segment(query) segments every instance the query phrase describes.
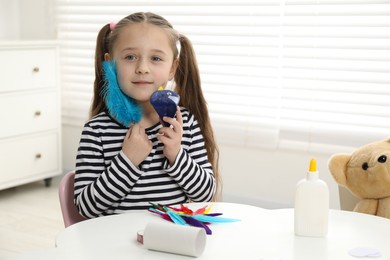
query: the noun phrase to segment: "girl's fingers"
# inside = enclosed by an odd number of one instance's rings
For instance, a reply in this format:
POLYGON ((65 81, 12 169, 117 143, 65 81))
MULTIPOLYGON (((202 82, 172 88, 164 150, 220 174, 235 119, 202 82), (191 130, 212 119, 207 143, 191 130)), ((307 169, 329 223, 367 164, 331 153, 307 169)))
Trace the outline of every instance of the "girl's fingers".
POLYGON ((138 134, 143 135, 141 134, 145 134, 145 129, 139 125, 138 126, 137 131, 138 129, 138 134))
POLYGON ((182 128, 183 124, 182 114, 181 113, 179 107, 178 107, 176 115, 176 119, 168 117, 164 117, 163 120, 168 123, 172 126, 174 131, 176 132, 177 130, 182 128))
POLYGON ((176 119, 179 123, 181 127, 183 125, 183 121, 182 116, 180 109, 179 105, 178 107, 177 105, 176 119))
POLYGON ((130 125, 129 129, 126 134, 125 139, 129 139, 132 132, 132 130, 134 126, 135 125, 130 125))
POLYGON ((164 120, 165 122, 170 124, 170 125, 174 126, 174 125, 176 122, 177 121, 173 118, 164 116, 163 118, 163 122, 164 120))
POLYGON ((170 136, 170 135, 169 131, 173 131, 174 130, 168 127, 166 128, 161 128, 158 132, 159 135, 162 136, 166 136, 166 137, 170 136))

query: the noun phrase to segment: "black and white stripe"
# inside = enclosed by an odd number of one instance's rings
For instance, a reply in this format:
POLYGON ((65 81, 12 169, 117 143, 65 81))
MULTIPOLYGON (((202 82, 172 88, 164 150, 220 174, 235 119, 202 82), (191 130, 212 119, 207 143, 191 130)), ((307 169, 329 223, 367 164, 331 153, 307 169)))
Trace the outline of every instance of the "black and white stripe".
POLYGON ((146 209, 150 206, 148 202, 160 203, 167 205, 184 203, 190 201, 210 201, 215 193, 216 184, 211 165, 208 159, 206 150, 204 146, 204 141, 197 122, 187 109, 181 108, 183 120, 183 129, 182 146, 174 165, 170 166, 163 154, 163 144, 157 140, 157 132, 162 127, 160 123, 145 130, 153 145, 152 150, 148 157, 136 168, 121 150, 123 140, 128 129, 119 124, 104 112, 96 116, 86 123, 83 130, 79 146, 76 163, 75 190, 75 201, 81 214, 89 218, 105 215, 121 213, 130 210, 146 209))

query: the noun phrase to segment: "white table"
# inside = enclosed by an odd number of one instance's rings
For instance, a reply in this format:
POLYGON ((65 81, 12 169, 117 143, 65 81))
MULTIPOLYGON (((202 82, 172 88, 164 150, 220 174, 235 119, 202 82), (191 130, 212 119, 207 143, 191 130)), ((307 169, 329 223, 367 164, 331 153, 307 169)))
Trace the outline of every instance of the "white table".
MULTIPOLYGON (((351 259, 359 259, 349 255, 348 251, 356 247, 367 246, 381 250, 382 257, 375 259, 390 259, 390 219, 381 218, 369 215, 337 210, 330 210, 328 235, 324 238, 299 237, 294 235, 294 209, 285 209, 269 210, 241 204, 223 203, 213 203, 212 212, 222 212, 224 217, 228 217, 241 219, 241 221, 232 223, 214 224, 210 226, 213 232, 212 236, 207 236, 206 248, 200 259, 254 259, 261 260, 272 259, 321 260, 330 259, 334 260, 351 259)), ((144 228, 150 221, 166 221, 159 216, 146 211, 142 211, 93 219, 75 224, 62 231, 56 239, 57 248, 46 252, 50 259, 149 259, 192 259, 192 257, 176 255, 148 250, 136 241, 136 233, 144 228)), ((190 209, 196 209, 206 204, 190 204, 190 209)), ((29 259, 40 259, 35 257, 31 255, 29 259)))

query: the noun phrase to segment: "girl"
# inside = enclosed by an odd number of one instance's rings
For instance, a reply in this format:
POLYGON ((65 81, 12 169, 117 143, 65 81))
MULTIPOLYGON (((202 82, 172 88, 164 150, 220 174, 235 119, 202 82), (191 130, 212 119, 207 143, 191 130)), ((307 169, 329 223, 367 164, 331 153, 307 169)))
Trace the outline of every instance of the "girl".
POLYGON ((125 211, 149 208, 150 202, 168 205, 184 203, 191 201, 208 201, 215 200, 218 180, 218 151, 209 118, 206 104, 201 88, 199 72, 192 45, 188 39, 174 30, 171 24, 163 18, 153 13, 135 13, 126 17, 114 26, 107 24, 100 30, 97 40, 95 67, 94 97, 91 108, 91 119, 85 124, 80 141, 76 162, 75 189, 75 202, 80 213, 87 218, 120 213, 125 211), (175 119, 163 117, 170 127, 163 127, 157 114, 149 102, 150 95, 160 86, 166 87, 170 80, 174 80, 174 90, 181 96, 175 119))

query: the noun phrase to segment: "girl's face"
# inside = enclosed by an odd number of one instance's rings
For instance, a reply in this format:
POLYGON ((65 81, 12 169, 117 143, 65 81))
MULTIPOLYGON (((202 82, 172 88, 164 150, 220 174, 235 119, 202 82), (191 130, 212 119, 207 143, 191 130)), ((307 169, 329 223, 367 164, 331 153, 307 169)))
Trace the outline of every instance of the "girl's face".
POLYGON ((177 66, 177 62, 173 62, 173 54, 167 32, 157 26, 145 23, 138 23, 123 27, 119 33, 119 37, 113 47, 113 53, 106 55, 106 59, 112 59, 116 61, 117 75, 117 79, 121 89, 129 96, 136 100, 138 103, 149 102, 150 95, 160 86, 166 86, 167 82, 173 78, 177 66))

